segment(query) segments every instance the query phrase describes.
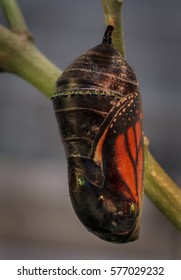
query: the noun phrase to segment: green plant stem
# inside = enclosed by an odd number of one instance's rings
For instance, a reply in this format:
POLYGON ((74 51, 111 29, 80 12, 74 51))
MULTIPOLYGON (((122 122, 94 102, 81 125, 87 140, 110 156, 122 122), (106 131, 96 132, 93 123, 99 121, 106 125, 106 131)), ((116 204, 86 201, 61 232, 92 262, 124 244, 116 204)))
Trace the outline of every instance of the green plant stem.
POLYGON ((114 46, 121 54, 124 58, 125 54, 124 39, 122 22, 121 20, 122 16, 122 12, 123 0, 102 0, 102 4, 104 12, 105 19, 106 25, 110 25, 114 26, 113 37, 114 46))
MULTIPOLYGON (((0 25, 0 71, 5 71, 15 73, 28 81, 41 91, 49 98, 50 98, 55 89, 55 82, 62 72, 42 54, 35 46, 32 41, 28 38, 27 34, 17 34, 0 25)), ((145 139, 145 180, 144 178, 145 191, 148 196, 153 202, 173 223, 181 232, 181 191, 177 185, 173 181, 160 166, 148 150, 148 141, 145 139)), ((114 0, 102 0, 104 8, 106 21, 107 24, 111 24, 115 26, 115 30, 120 30, 113 36, 113 42, 117 49, 124 55, 124 44, 123 42, 121 18, 118 14, 121 10, 122 1, 114 0)), ((11 20, 12 24, 12 28, 14 31, 13 25, 17 26, 15 22, 11 20)), ((15 0, 7 0, 10 2, 15 0)))
POLYGON ((0 0, 0 4, 1 6, 10 28, 13 32, 21 34, 24 33, 29 33, 28 28, 25 21, 20 9, 16 1, 17 0, 0 0))
POLYGON ((148 149, 148 141, 149 140, 145 139, 145 174, 144 178, 145 192, 152 202, 160 209, 162 213, 164 213, 175 226, 181 231, 181 190, 167 174, 157 162, 152 155, 148 149))
POLYGON ((32 42, 28 40, 26 35, 19 35, 13 32, 2 26, 0 26, 0 71, 12 72, 23 78, 32 84, 47 96, 50 97, 55 90, 55 82, 61 74, 61 70, 59 69, 42 54, 35 46, 32 42))

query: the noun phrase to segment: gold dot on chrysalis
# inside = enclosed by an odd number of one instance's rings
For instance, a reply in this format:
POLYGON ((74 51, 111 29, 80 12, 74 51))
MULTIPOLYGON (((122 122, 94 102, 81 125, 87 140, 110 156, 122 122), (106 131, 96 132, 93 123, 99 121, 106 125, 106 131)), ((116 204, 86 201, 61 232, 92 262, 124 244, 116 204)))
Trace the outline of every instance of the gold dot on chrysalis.
POLYGON ((102 195, 99 196, 99 201, 103 201, 104 200, 104 196, 102 195))
POLYGON ((85 185, 85 179, 83 177, 79 176, 78 179, 77 179, 80 186, 80 187, 84 187, 85 185))
POLYGON ((135 213, 136 209, 136 207, 134 203, 133 202, 130 206, 130 211, 131 213, 135 213))

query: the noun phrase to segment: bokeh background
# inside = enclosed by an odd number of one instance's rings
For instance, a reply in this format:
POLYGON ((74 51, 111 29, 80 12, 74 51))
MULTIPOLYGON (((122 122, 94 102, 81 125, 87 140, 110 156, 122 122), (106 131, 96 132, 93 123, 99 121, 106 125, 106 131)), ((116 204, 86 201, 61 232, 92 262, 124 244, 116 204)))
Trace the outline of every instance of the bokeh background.
MULTIPOLYGON (((73 211, 70 201, 68 191, 66 163, 51 102, 27 82, 12 74, 4 73, 0 75, 0 259, 181 259, 181 235, 175 228, 146 197, 144 201, 142 225, 139 241, 128 244, 110 244, 98 239, 84 229, 73 211)), ((150 138, 150 148, 157 159, 177 183, 181 185, 181 108, 181 2, 177 0, 143 0, 131 1, 125 0, 124 7, 124 28, 127 60, 134 69, 140 82, 144 109, 145 125, 145 134, 150 138)), ((95 0, 88 1, 82 0, 40 0, 36 1, 18 0, 28 25, 36 40, 37 45, 42 52, 59 67, 63 69, 74 59, 88 49, 100 43, 105 29, 101 1, 95 0)), ((1 12, 0 18, 1 24, 7 24, 1 12)))

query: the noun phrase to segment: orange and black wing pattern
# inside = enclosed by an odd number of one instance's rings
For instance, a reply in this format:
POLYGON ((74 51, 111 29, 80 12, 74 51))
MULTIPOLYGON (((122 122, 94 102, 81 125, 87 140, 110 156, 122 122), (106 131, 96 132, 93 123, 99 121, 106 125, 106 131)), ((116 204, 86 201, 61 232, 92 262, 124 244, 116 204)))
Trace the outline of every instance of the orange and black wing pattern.
POLYGON ((94 155, 94 161, 98 163, 102 168, 104 176, 104 182, 102 186, 104 190, 104 194, 101 195, 102 205, 104 205, 105 215, 110 211, 106 222, 105 223, 105 227, 110 228, 112 239, 121 240, 125 242, 137 239, 139 231, 139 224, 141 209, 143 190, 143 131, 141 101, 139 93, 136 92, 125 97, 116 104, 114 112, 111 117, 111 120, 109 114, 102 127, 102 134, 96 144, 94 155))
POLYGON ((139 206, 140 198, 142 195, 143 167, 143 131, 141 103, 138 93, 134 93, 127 96, 127 102, 124 102, 124 106, 119 109, 116 113, 111 122, 102 146, 102 154, 103 156, 102 161, 103 169, 105 174, 111 173, 113 176, 113 185, 110 184, 106 187, 114 189, 122 194, 122 196, 131 201, 139 206), (114 179, 114 175, 116 179, 119 183, 115 185, 114 179))

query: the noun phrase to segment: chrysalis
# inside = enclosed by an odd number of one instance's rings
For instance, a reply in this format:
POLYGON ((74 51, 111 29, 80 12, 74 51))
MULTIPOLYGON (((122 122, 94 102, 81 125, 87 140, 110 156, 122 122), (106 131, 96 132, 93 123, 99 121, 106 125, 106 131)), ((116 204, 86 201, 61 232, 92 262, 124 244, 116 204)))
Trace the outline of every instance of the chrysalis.
POLYGON ((69 190, 72 203, 75 211, 77 215, 86 228, 97 236, 107 241, 121 243, 132 241, 138 238, 140 217, 141 213, 143 189, 143 147, 142 116, 141 99, 137 79, 132 69, 118 51, 114 49, 111 38, 113 27, 108 25, 103 40, 101 44, 89 50, 74 61, 63 73, 57 81, 57 91, 52 98, 55 113, 66 154, 68 166, 69 190))

